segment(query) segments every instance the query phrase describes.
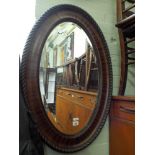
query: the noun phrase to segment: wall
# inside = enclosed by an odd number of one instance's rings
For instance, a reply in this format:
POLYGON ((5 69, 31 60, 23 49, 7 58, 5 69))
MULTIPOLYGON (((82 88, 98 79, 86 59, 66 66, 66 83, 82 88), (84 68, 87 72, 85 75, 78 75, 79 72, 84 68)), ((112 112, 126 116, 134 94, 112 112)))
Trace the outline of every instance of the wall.
MULTIPOLYGON (((119 56, 120 58, 119 49, 119 45, 117 28, 115 27, 116 21, 116 0, 36 0, 36 18, 39 18, 43 12, 49 8, 58 4, 71 4, 76 5, 80 7, 89 13, 96 21, 100 27, 104 35, 109 47, 110 53, 112 59, 113 73, 113 95, 117 95, 119 84, 120 73, 119 69, 120 61, 119 56)), ((109 155, 109 125, 108 120, 107 120, 105 125, 100 134, 97 138, 90 146, 83 150, 79 152, 75 153, 72 154, 77 155, 109 155)), ((50 154, 57 155, 62 155, 62 153, 60 153, 56 152, 49 148, 45 144, 45 155, 52 155, 50 154)))

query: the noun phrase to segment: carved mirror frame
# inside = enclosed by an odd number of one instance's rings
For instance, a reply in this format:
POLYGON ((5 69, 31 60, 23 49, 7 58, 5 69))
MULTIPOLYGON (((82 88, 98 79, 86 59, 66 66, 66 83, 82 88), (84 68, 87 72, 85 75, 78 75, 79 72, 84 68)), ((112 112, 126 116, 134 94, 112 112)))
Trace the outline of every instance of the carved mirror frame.
POLYGON ((100 132, 105 123, 107 116, 109 112, 112 93, 112 68, 110 56, 108 48, 102 32, 99 27, 90 15, 80 8, 72 5, 59 5, 50 9, 42 15, 33 28, 29 36, 24 49, 20 71, 20 82, 22 89, 23 95, 31 117, 36 125, 39 133, 45 142, 52 148, 58 151, 63 152, 74 152, 83 149, 93 142, 100 132), (50 33, 56 26, 63 22, 71 22, 75 23, 81 27, 85 32, 88 36, 91 42, 95 52, 98 65, 99 73, 99 84, 97 102, 93 115, 85 128, 77 134, 73 135, 66 135, 57 130, 48 118, 43 106, 39 86, 39 68, 42 51, 44 45, 47 38, 50 33))

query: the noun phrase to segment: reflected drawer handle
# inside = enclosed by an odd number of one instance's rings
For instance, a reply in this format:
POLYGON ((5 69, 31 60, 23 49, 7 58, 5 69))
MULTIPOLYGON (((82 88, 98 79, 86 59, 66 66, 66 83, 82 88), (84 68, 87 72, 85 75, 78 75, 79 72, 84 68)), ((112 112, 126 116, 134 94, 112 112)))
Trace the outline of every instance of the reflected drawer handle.
POLYGON ((82 96, 78 96, 76 97, 82 100, 85 98, 82 96))
POLYGON ((66 95, 72 95, 70 93, 66 93, 66 95))
POLYGON ((120 111, 133 114, 135 113, 135 110, 132 108, 126 108, 122 106, 120 106, 120 111))
POLYGON ((74 95, 70 93, 66 93, 66 95, 71 95, 69 96, 74 97, 74 95))

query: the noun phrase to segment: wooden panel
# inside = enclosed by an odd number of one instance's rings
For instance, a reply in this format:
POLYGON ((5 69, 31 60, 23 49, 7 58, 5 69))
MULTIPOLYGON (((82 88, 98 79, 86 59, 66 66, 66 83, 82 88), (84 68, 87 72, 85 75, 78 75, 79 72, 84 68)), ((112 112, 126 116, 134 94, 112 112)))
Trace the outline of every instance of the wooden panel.
POLYGON ((81 131, 85 126, 89 120, 93 112, 94 108, 96 104, 96 93, 92 93, 84 91, 82 91, 71 89, 59 89, 61 88, 57 89, 56 104, 56 119, 59 124, 61 124, 61 128, 60 130, 67 134, 71 134, 70 135, 81 131))
POLYGON ((71 117, 72 121, 71 119, 72 124, 70 128, 73 134, 81 131, 87 124, 91 117, 93 111, 87 108, 85 108, 79 104, 77 104, 73 103, 73 108, 71 113, 71 117), (77 119, 77 123, 75 122, 77 119))
POLYGON ((114 98, 116 99, 113 98, 113 106, 111 108, 111 117, 116 117, 121 119, 125 119, 129 121, 134 121, 135 119, 135 114, 134 116, 135 110, 135 108, 132 100, 124 100, 124 98, 121 99, 123 100, 118 99, 114 98))
POLYGON ((134 101, 134 97, 113 97, 112 102, 110 113, 110 155, 134 155, 135 149, 135 124, 134 105, 135 107, 134 101))
POLYGON ((72 89, 60 88, 62 89, 58 89, 58 94, 65 97, 66 98, 71 100, 75 102, 77 103, 75 104, 82 104, 82 105, 87 107, 88 108, 94 109, 96 104, 96 100, 97 94, 92 92, 78 90, 72 89))
POLYGON ((63 129, 63 132, 67 134, 68 133, 70 132, 70 128, 72 121, 71 123, 70 117, 70 113, 72 110, 72 102, 67 102, 69 101, 64 98, 58 95, 57 94, 56 101, 56 117, 58 121, 61 125, 63 129))
POLYGON ((134 155, 134 123, 124 121, 114 118, 111 120, 110 129, 110 155, 134 155))
POLYGON ((63 127, 64 131, 64 133, 69 134, 73 134, 79 132, 87 123, 91 116, 92 112, 92 110, 81 105, 82 104, 77 104, 72 100, 69 99, 62 96, 57 95, 57 106, 56 115, 57 119, 63 127), (78 124, 75 123, 77 122, 78 124))

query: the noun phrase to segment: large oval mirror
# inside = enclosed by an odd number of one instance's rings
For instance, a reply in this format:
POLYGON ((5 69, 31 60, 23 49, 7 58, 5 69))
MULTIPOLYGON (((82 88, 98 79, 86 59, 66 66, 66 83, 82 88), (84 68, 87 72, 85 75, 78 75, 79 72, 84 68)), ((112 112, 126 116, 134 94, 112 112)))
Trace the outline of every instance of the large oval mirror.
POLYGON ((72 152, 80 150, 89 145, 97 136, 103 127, 109 111, 111 95, 112 93, 112 74, 111 63, 109 53, 103 34, 93 19, 84 11, 77 7, 70 5, 60 5, 48 10, 40 19, 36 24, 30 34, 23 53, 21 69, 21 83, 23 90, 23 94, 32 118, 37 125, 38 131, 47 144, 58 151, 65 152, 72 152))
POLYGON ((40 91, 42 99, 42 102, 48 117, 53 125, 61 132, 68 135, 72 135, 76 134, 84 129, 87 125, 93 114, 96 104, 99 81, 98 78, 98 68, 95 53, 92 45, 88 37, 81 27, 76 24, 72 22, 63 22, 55 27, 49 35, 44 45, 42 52, 40 63, 40 72, 39 76, 40 86, 40 91))

